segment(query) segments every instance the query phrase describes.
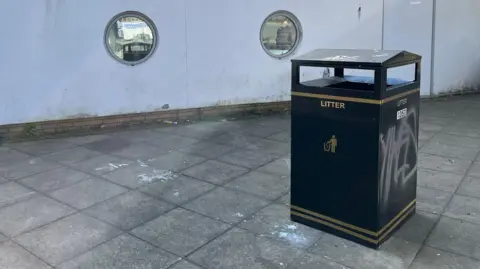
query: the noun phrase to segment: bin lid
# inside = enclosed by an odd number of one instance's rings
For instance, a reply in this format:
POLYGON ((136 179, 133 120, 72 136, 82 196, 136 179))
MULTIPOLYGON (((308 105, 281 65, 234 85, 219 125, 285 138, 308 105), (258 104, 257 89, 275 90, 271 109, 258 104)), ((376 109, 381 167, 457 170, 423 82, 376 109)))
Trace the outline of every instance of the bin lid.
POLYGON ((320 65, 324 64, 329 65, 344 65, 355 66, 353 65, 385 66, 402 63, 407 64, 421 59, 421 56, 404 50, 387 50, 365 49, 317 49, 292 59, 292 62, 311 62, 320 65))

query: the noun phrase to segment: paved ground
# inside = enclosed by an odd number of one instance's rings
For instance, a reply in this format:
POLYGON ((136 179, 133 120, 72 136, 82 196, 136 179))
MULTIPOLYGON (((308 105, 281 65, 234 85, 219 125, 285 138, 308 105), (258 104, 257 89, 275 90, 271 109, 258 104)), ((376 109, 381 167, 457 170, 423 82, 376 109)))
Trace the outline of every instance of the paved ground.
POLYGON ((185 269, 237 269, 273 269, 278 268, 319 269, 356 268, 360 269, 435 268, 480 269, 480 117, 480 95, 423 103, 421 111, 420 154, 418 188, 418 213, 377 252, 289 221, 289 118, 275 117, 229 122, 203 122, 186 126, 121 132, 72 138, 8 144, 0 149, 0 268, 16 269, 73 268, 158 269, 162 268, 185 269))

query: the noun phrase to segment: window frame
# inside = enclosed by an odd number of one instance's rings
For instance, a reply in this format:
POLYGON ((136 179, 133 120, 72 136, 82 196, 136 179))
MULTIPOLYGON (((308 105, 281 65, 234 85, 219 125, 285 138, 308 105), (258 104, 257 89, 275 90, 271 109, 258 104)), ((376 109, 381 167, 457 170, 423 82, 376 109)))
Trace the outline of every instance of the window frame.
POLYGON ((300 20, 291 12, 284 10, 277 10, 277 11, 270 13, 264 20, 261 25, 259 35, 259 40, 262 47, 265 53, 271 57, 277 59, 283 59, 288 57, 292 55, 296 52, 300 45, 303 37, 303 29, 300 20), (268 50, 263 42, 263 31, 266 24, 269 20, 277 16, 283 16, 289 19, 293 24, 297 33, 296 34, 296 39, 291 49, 287 53, 279 55, 271 53, 269 49, 268 50))
POLYGON ((139 64, 143 63, 152 57, 155 52, 157 48, 158 42, 159 37, 157 28, 153 21, 149 17, 142 13, 137 11, 125 11, 116 15, 109 20, 105 28, 104 33, 104 44, 105 48, 110 56, 115 60, 120 63, 130 66, 135 66, 139 64), (145 57, 140 60, 132 62, 130 61, 126 61, 118 57, 115 53, 111 48, 109 44, 109 35, 111 30, 114 25, 116 25, 117 21, 125 17, 134 17, 143 21, 151 29, 153 37, 152 38, 152 46, 150 51, 145 57))

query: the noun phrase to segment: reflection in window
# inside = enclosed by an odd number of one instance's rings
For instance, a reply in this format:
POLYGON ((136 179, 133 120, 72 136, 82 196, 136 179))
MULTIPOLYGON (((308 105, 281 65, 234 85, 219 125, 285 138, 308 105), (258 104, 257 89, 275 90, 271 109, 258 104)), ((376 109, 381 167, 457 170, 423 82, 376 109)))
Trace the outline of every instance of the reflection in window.
POLYGON ((261 29, 261 40, 264 50, 270 55, 277 58, 281 58, 285 57, 293 52, 299 44, 301 36, 301 27, 297 18, 291 13, 284 11, 277 11, 268 16, 264 22, 261 29))
POLYGON ((114 17, 106 27, 105 41, 107 49, 114 58, 125 64, 132 65, 145 61, 151 55, 155 49, 157 36, 156 34, 156 30, 153 24, 148 18, 141 14, 136 12, 125 12, 114 17))

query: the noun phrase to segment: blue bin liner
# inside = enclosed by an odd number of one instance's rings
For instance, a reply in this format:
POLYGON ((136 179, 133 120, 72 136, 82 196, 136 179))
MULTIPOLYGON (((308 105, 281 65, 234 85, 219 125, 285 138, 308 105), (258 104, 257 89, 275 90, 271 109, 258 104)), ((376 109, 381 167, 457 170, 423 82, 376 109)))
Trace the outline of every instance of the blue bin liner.
MULTIPOLYGON (((344 76, 345 81, 361 83, 374 84, 374 79, 373 77, 359 76, 344 76)), ((398 85, 410 82, 405 80, 394 78, 387 78, 387 84, 390 85, 398 85)))

